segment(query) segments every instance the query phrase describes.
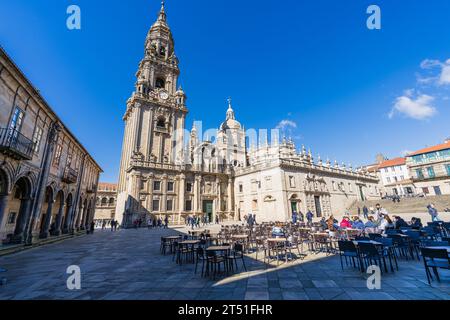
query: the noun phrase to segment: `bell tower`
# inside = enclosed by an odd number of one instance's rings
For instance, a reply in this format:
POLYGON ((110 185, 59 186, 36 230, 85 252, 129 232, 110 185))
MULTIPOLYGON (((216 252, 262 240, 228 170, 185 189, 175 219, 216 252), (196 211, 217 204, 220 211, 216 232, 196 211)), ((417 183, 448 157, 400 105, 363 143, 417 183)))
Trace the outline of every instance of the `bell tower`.
POLYGON ((148 32, 145 42, 143 59, 140 61, 136 77, 135 89, 127 102, 126 112, 123 118, 125 127, 118 186, 118 206, 116 211, 119 215, 126 210, 125 205, 127 201, 121 198, 120 194, 123 193, 123 198, 134 194, 137 196, 135 176, 142 176, 142 170, 165 165, 182 164, 184 159, 184 137, 185 119, 188 111, 186 107, 186 96, 183 90, 178 86, 179 68, 179 61, 175 53, 175 47, 172 33, 168 25, 164 2, 163 1, 158 16, 148 32))

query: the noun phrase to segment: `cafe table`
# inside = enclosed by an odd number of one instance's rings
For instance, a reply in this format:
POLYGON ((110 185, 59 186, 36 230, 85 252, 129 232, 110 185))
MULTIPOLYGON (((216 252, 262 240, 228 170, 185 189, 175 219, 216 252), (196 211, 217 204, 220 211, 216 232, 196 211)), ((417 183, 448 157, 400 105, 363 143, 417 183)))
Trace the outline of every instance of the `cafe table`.
POLYGON ((195 245, 199 244, 201 242, 198 240, 184 240, 186 241, 179 242, 179 246, 180 246, 177 257, 177 263, 182 264, 182 259, 180 253, 184 251, 185 248, 186 250, 186 251, 191 253, 191 262, 193 262, 194 258, 194 253, 195 245))
POLYGON ((173 253, 173 243, 177 240, 179 240, 181 236, 166 236, 162 237, 164 240, 170 242, 170 253, 173 253))

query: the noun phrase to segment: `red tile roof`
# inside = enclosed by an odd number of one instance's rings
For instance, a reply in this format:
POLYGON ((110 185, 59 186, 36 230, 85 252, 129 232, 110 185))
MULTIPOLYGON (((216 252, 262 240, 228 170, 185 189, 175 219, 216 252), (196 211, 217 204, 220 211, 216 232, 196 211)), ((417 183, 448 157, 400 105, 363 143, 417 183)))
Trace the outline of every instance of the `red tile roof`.
POLYGON ((405 165, 406 162, 406 158, 400 157, 402 158, 397 158, 389 160, 387 160, 381 163, 378 168, 380 169, 383 168, 397 166, 405 165))
POLYGON ((443 150, 450 149, 450 140, 446 142, 445 143, 422 149, 412 153, 407 156, 409 157, 417 155, 429 153, 443 150))

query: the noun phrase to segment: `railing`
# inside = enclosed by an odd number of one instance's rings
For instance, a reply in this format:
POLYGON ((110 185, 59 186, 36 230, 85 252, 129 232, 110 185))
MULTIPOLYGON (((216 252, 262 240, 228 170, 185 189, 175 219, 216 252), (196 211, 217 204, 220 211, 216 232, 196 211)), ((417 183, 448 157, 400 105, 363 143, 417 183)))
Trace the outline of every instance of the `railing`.
POLYGON ((413 182, 417 182, 429 180, 440 179, 450 178, 450 174, 449 174, 446 172, 440 172, 436 173, 432 176, 421 176, 413 177, 412 180, 413 182))
POLYGON ((72 184, 77 182, 78 175, 77 171, 71 168, 66 168, 66 169, 62 178, 62 181, 68 183, 68 184, 72 184))
POLYGON ((179 165, 167 163, 162 163, 143 160, 132 160, 130 164, 131 167, 138 167, 143 168, 164 170, 179 171, 186 171, 214 173, 225 174, 229 174, 231 173, 230 169, 226 166, 221 165, 208 167, 209 166, 195 165, 188 164, 184 165, 179 165))
POLYGON ((14 158, 18 160, 31 160, 33 156, 34 142, 23 135, 17 130, 9 128, 0 128, 0 150, 4 153, 9 155, 14 158))

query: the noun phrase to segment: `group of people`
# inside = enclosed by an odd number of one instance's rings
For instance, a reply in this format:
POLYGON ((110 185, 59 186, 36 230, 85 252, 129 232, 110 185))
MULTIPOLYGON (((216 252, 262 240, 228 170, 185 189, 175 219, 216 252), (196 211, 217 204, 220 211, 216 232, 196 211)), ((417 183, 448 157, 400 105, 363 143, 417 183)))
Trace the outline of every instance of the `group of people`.
MULTIPOLYGON (((294 210, 292 216, 292 221, 295 225, 298 222, 302 223, 303 222, 304 222, 305 217, 303 213, 300 211, 298 212, 294 210)), ((310 211, 312 210, 308 210, 308 211, 306 214, 307 225, 310 226, 312 225, 314 214, 310 211)))
POLYGON ((147 228, 150 229, 162 228, 167 229, 169 225, 169 219, 167 215, 166 215, 163 221, 161 218, 162 217, 155 218, 157 217, 149 217, 149 219, 147 221, 147 228))
POLYGON ((256 214, 249 213, 249 214, 244 216, 244 219, 248 226, 251 228, 255 225, 257 224, 256 219, 256 214))
MULTIPOLYGON (((191 229, 197 228, 201 228, 199 227, 209 225, 212 223, 208 214, 206 214, 202 216, 198 216, 196 215, 192 216, 190 215, 186 217, 186 226, 193 228, 191 229)), ((215 220, 215 224, 220 224, 219 216, 217 215, 216 214, 215 220)))
POLYGON ((113 231, 117 231, 118 228, 120 228, 120 225, 118 221, 114 220, 110 221, 103 221, 101 226, 102 230, 105 230, 108 224, 112 232, 113 231))

